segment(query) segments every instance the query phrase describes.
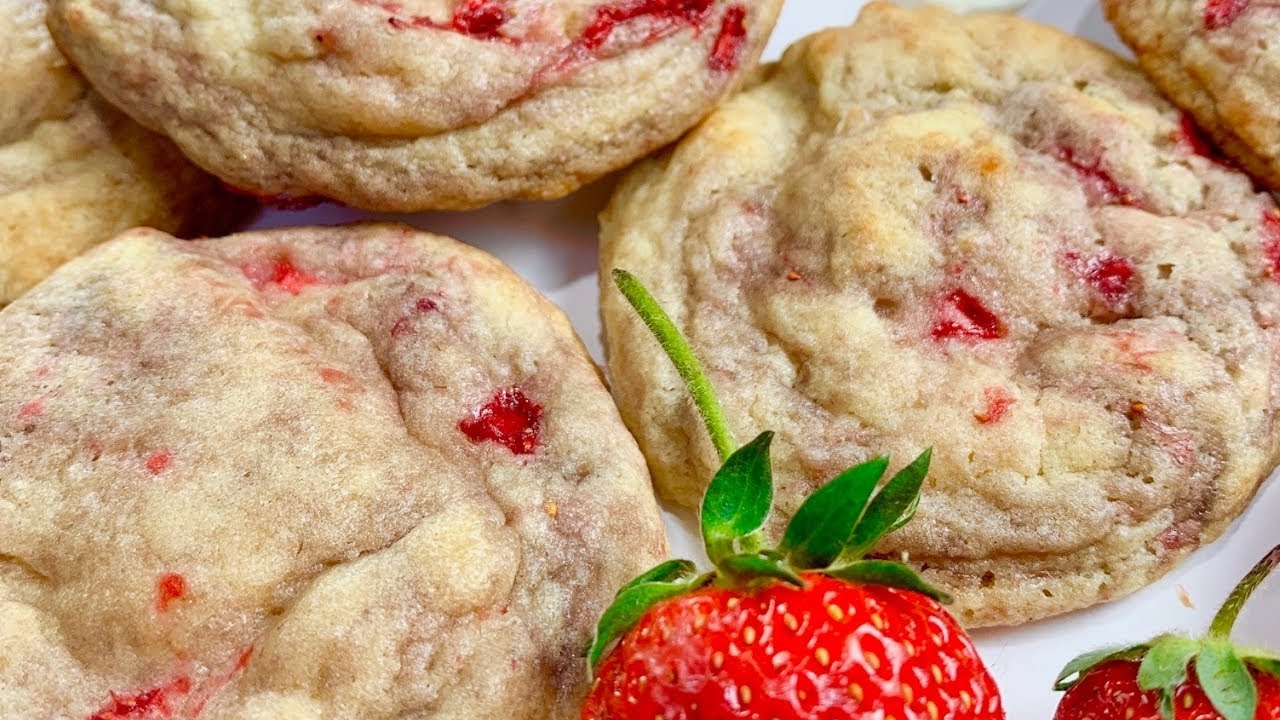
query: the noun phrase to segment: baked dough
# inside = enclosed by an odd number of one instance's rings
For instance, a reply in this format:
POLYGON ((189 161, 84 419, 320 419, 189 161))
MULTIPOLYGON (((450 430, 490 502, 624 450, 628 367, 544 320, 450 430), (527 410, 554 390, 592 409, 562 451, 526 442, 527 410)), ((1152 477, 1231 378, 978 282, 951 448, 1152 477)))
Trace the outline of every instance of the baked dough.
POLYGON ((588 671, 580 653, 616 588, 666 555, 665 537, 641 456, 565 316, 494 258, 453 241, 392 224, 341 228, 298 228, 186 243, 152 230, 134 230, 70 263, 0 314, 0 678, 0 714, 8 720, 169 717, 248 720, 462 718, 576 718, 588 671))
MULTIPOLYGON (((828 30, 801 40, 671 152, 641 165, 624 180, 603 217, 602 278, 615 266, 632 271, 653 290, 705 363, 739 442, 771 429, 781 523, 816 486, 857 462, 888 452, 898 467, 933 445, 933 465, 916 520, 887 538, 880 552, 905 556, 958 598, 953 610, 969 625, 1013 624, 1091 605, 1138 589, 1223 532, 1276 464, 1280 437, 1275 421, 1280 388, 1280 216, 1270 196, 1252 191, 1249 178, 1198 153, 1177 113, 1131 64, 1083 40, 1007 15, 956 16, 939 9, 908 11, 872 2, 852 27, 828 30)), ((614 288, 605 283, 601 299, 615 397, 649 461, 661 494, 692 507, 719 463, 674 368, 614 288)))
POLYGON ((55 0, 52 27, 59 42, 104 94, 142 123, 170 135, 190 157, 234 186, 266 196, 323 196, 365 209, 395 211, 472 208, 506 198, 557 198, 674 140, 703 117, 759 58, 782 0, 123 0, 55 0))

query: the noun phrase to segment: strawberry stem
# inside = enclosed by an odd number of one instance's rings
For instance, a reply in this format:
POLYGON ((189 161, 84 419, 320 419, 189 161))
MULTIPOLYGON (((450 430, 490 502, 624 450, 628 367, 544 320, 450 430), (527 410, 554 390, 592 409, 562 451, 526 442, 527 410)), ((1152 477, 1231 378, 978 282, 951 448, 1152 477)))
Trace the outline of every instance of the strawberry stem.
POLYGON ((1280 562, 1280 544, 1271 550, 1263 559, 1256 564, 1232 591, 1218 611, 1211 623, 1208 634, 1211 639, 1227 640, 1242 608, 1252 594, 1261 583, 1280 562))
POLYGON ((692 350, 666 313, 642 284, 630 272, 614 268, 612 275, 616 285, 655 337, 676 368, 689 390, 695 404, 707 428, 721 461, 727 460, 736 447, 719 403, 701 366, 692 350))

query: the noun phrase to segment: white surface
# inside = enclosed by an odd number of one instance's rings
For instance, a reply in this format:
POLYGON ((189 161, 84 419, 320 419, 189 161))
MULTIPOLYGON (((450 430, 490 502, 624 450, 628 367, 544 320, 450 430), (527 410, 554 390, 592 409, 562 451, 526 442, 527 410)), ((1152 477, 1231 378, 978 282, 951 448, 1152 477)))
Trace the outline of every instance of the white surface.
MULTIPOLYGON (((1272 479, 1250 509, 1219 542, 1200 550, 1162 581, 1128 598, 1056 619, 1017 628, 974 633, 983 655, 999 682, 1011 720, 1049 719, 1058 700, 1050 685, 1060 666, 1077 653, 1103 645, 1141 640, 1168 629, 1196 630, 1206 627, 1212 612, 1238 577, 1280 539, 1280 484, 1272 479), (1182 591, 1194 607, 1183 605, 1182 591)), ((456 237, 497 254, 564 308, 594 353, 599 357, 596 277, 595 216, 607 198, 610 182, 606 180, 565 200, 552 203, 504 203, 470 213, 432 213, 404 216, 373 215, 331 205, 300 212, 268 212, 256 227, 307 224, 331 224, 366 217, 397 219, 427 230, 456 237)), ((772 59, 794 40, 821 27, 852 22, 863 3, 831 0, 788 0, 765 56, 772 59)), ((1024 9, 1027 16, 1066 28, 1115 49, 1120 47, 1094 1, 1041 0, 1024 9)), ((1280 580, 1273 579, 1255 597, 1236 631, 1241 641, 1280 649, 1280 626, 1274 609, 1280 598, 1280 580)), ((683 557, 701 557, 686 518, 668 515, 673 550, 683 557)))

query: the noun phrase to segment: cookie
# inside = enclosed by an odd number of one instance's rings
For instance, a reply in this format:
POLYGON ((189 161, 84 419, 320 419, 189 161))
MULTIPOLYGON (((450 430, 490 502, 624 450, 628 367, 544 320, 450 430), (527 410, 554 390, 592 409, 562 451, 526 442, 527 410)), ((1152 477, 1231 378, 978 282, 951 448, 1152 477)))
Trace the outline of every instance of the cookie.
POLYGON ((390 224, 253 233, 184 243, 154 230, 133 230, 68 264, 0 313, 0 654, 0 704, 6 718, 199 717, 203 720, 274 718, 571 718, 586 687, 586 665, 580 654, 603 607, 621 584, 665 555, 665 538, 641 455, 565 316, 494 258, 453 241, 390 224))
POLYGON ((1280 8, 1273 3, 1247 0, 1101 0, 1105 15, 1136 55, 1142 68, 1169 99, 1189 112, 1227 156, 1273 190, 1280 190, 1280 43, 1280 8))
POLYGON ((56 49, 45 26, 46 4, 29 0, 0 0, 0 307, 14 299, 66 260, 130 227, 146 225, 186 235, 225 231, 247 216, 250 204, 223 193, 218 183, 187 161, 173 143, 140 127, 94 94, 56 49))
POLYGON ((507 198, 546 199, 559 197, 668 143, 701 119, 759 57, 782 0, 397 0, 317 0, 226 3, 222 0, 54 0, 52 27, 59 42, 106 96, 145 125, 169 134, 190 157, 231 184, 267 196, 322 196, 370 210, 405 211, 472 208, 507 198))
MULTIPOLYGON (((890 452, 897 467, 932 445, 933 465, 916 521, 888 537, 880 552, 905 556, 958 598, 954 612, 971 626, 1020 623, 1115 598, 1147 584, 1228 527, 1278 460, 1280 384, 1280 214, 1269 196, 1252 191, 1249 178, 1200 154, 1177 113, 1132 65, 1083 40, 1007 15, 956 16, 939 9, 908 11, 872 2, 852 27, 824 31, 802 40, 668 154, 638 166, 621 184, 603 218, 602 270, 630 269, 649 285, 704 361, 739 442, 773 429, 778 504, 785 519, 820 482, 868 457, 890 452)), ((623 418, 641 442, 661 493, 692 506, 718 462, 674 369, 616 291, 606 285, 602 297, 609 367, 623 418)))

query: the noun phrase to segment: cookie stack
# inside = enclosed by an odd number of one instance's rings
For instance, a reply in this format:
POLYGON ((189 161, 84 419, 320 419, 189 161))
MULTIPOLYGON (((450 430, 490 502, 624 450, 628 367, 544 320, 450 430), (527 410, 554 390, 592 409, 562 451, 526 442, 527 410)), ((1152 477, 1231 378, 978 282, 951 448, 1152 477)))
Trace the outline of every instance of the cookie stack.
POLYGON ((778 512, 771 539, 825 478, 885 452, 900 462, 935 448, 916 521, 889 535, 876 551, 905 559, 957 599, 952 611, 968 626, 1018 624, 1117 598, 1150 583, 1229 526, 1280 459, 1280 211, 1264 187, 1280 188, 1280 121, 1273 46, 1280 14, 1259 4, 1103 2, 1143 69, 1075 37, 1016 18, 869 4, 856 24, 801 39, 777 63, 755 68, 783 0, 29 0, 0 0, 0 494, 0 714, 5 718, 576 718, 589 681, 581 651, 618 588, 668 555, 652 484, 671 503, 695 507, 720 460, 673 366, 610 285, 600 297, 612 394, 563 313, 499 260, 447 238, 384 222, 221 235, 244 226, 255 203, 335 202, 379 213, 470 209, 509 199, 556 199, 630 165, 601 220, 600 269, 627 268, 649 286, 705 364, 736 438, 773 430, 778 512))

